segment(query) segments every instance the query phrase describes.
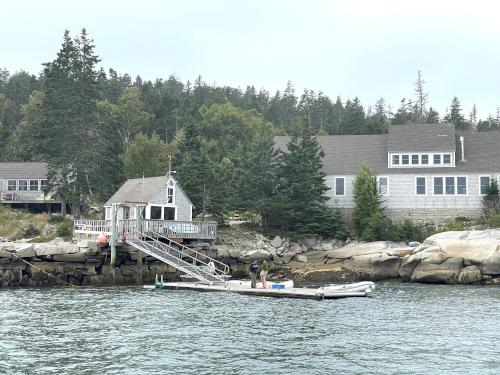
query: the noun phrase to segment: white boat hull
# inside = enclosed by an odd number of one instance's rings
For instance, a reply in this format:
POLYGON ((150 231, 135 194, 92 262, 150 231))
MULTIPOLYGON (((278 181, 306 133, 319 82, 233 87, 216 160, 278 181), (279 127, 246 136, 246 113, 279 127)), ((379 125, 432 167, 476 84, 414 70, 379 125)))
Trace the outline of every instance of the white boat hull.
POLYGON ((332 284, 319 288, 322 291, 326 293, 366 293, 370 293, 375 290, 375 283, 368 281, 367 282, 363 282, 348 284, 332 284))

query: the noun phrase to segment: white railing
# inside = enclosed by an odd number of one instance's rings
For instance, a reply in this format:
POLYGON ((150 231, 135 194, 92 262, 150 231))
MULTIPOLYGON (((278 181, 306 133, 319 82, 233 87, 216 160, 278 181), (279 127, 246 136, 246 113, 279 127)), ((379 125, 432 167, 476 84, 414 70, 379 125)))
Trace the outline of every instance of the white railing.
MULTIPOLYGON (((170 238, 195 239, 204 239, 208 240, 215 239, 217 235, 217 223, 207 222, 170 221, 160 220, 141 220, 142 228, 138 228, 138 220, 118 220, 118 238, 124 238, 134 230, 137 229, 142 232, 154 232, 170 238)), ((74 229, 75 237, 81 239, 85 238, 89 239, 91 238, 96 239, 100 233, 111 235, 111 220, 74 220, 74 229)))

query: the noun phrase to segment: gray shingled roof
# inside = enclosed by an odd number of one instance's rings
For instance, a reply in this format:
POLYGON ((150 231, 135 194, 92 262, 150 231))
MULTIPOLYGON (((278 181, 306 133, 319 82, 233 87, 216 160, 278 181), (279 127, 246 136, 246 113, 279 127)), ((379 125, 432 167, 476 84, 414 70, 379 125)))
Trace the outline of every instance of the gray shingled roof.
POLYGON ((456 147, 455 138, 455 129, 453 125, 447 124, 440 125, 432 124, 413 124, 411 125, 395 125, 389 126, 387 149, 390 152, 419 152, 442 151, 454 151, 456 147))
POLYGON ((47 162, 0 162, 0 179, 45 179, 47 175, 47 162))
MULTIPOLYGON (((160 192, 161 188, 166 185, 169 178, 166 176, 160 176, 156 177, 142 178, 131 179, 127 180, 119 189, 104 205, 107 206, 116 203, 147 203, 160 192)), ((169 177, 176 183, 176 188, 183 192, 191 205, 193 205, 188 195, 184 191, 180 185, 173 176, 169 177)))
MULTIPOLYGON (((318 136, 317 139, 325 154, 323 161, 323 170, 328 175, 354 175, 362 163, 367 163, 375 174, 383 174, 434 173, 438 171, 442 173, 477 172, 500 172, 500 131, 479 133, 459 133, 453 138, 456 150, 456 167, 422 168, 388 168, 387 140, 389 135, 351 135, 329 136, 318 136), (459 139, 460 134, 464 136, 465 162, 461 162, 461 151, 459 139)), ((289 137, 278 136, 274 138, 276 147, 285 151, 289 137)))
POLYGON ((132 203, 147 203, 155 196, 166 183, 168 177, 164 176, 160 176, 156 177, 142 178, 131 179, 127 180, 120 188, 105 204, 106 206, 115 203, 123 203, 127 202, 132 203))

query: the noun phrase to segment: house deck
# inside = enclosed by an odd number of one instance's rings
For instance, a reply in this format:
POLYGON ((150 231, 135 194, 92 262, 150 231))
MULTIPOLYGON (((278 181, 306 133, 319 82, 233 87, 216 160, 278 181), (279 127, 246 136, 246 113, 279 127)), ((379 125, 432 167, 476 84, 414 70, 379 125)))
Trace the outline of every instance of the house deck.
MULTIPOLYGON (((169 238, 175 238, 205 240, 215 240, 217 233, 217 223, 197 221, 180 221, 158 220, 118 220, 117 225, 118 234, 121 239, 125 239, 132 231, 140 226, 140 232, 147 234, 148 231, 162 234, 169 238)), ((111 220, 74 220, 74 237, 78 240, 91 240, 96 241, 98 236, 103 233, 109 236, 112 234, 112 227, 111 220)))

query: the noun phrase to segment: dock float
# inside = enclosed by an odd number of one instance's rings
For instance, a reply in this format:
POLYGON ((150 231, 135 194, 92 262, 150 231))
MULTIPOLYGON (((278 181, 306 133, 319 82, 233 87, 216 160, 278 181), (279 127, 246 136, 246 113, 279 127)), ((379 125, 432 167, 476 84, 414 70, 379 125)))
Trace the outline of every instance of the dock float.
MULTIPOLYGON (((195 282, 166 282, 162 284, 162 288, 174 290, 188 290, 202 292, 222 292, 237 293, 242 295, 266 297, 283 298, 314 299, 314 300, 333 299, 352 297, 364 297, 368 294, 364 292, 330 292, 321 290, 318 288, 290 288, 276 289, 271 287, 265 288, 261 287, 253 288, 248 287, 246 282, 236 283, 234 279, 233 281, 225 283, 215 283, 211 285, 195 282)), ((154 285, 146 285, 145 288, 152 289, 157 287, 154 285)))

